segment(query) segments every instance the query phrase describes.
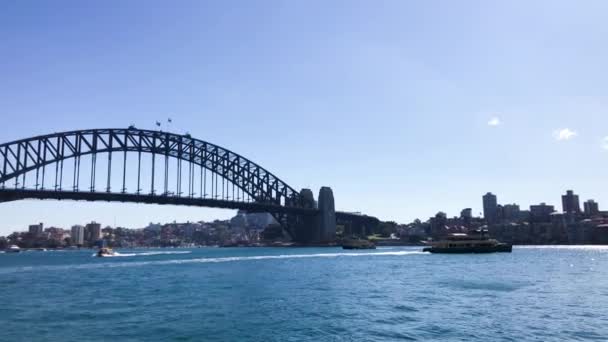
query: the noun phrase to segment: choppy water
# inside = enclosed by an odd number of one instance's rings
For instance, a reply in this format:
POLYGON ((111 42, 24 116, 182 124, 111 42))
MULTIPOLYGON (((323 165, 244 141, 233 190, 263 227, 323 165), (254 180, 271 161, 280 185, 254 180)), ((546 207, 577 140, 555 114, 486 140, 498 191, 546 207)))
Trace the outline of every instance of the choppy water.
POLYGON ((122 250, 120 256, 109 258, 92 258, 92 251, 34 252, 0 255, 0 341, 385 341, 408 340, 479 341, 608 341, 608 247, 580 247, 521 247, 508 254, 476 255, 433 255, 419 252, 420 248, 390 248, 359 252, 349 252, 334 248, 209 248, 186 250, 122 250))

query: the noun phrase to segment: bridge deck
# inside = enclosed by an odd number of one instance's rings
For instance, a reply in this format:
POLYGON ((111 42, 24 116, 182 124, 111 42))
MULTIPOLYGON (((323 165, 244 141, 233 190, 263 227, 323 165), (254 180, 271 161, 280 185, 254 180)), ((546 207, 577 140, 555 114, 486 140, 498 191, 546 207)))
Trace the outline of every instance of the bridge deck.
POLYGON ((120 202, 125 202, 170 205, 181 205, 245 210, 251 212, 261 212, 282 213, 306 215, 317 215, 319 209, 280 206, 282 205, 251 202, 244 202, 207 198, 185 197, 145 194, 94 192, 59 191, 47 190, 12 189, 0 189, 0 202, 12 201, 26 199, 44 199, 67 200, 101 201, 120 202))

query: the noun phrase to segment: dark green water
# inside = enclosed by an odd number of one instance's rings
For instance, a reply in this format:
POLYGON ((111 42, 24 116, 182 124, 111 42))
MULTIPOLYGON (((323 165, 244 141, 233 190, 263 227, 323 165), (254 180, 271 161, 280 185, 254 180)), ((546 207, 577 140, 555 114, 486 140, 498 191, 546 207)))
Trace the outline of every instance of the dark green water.
POLYGON ((335 248, 216 248, 119 251, 123 256, 111 258, 92 258, 92 251, 34 252, 0 255, 0 341, 388 341, 407 340, 480 341, 521 341, 608 340, 608 247, 518 247, 510 254, 470 255, 432 255, 419 252, 420 248, 391 248, 352 253, 335 248))

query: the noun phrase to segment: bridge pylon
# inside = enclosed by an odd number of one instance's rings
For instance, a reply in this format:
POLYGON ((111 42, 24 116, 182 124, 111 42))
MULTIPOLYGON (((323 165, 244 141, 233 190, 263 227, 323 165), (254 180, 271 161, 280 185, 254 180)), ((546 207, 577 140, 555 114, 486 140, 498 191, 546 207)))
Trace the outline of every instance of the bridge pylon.
MULTIPOLYGON (((317 241, 315 234, 317 223, 317 215, 311 215, 309 216, 300 216, 296 218, 295 240, 300 243, 309 243, 317 241)), ((304 188, 300 192, 301 206, 305 208, 316 208, 313 192, 309 189, 304 188)))
POLYGON ((332 189, 329 187, 322 187, 319 193, 318 210, 319 208, 318 221, 318 228, 320 237, 319 242, 326 243, 332 242, 335 240, 336 230, 336 219, 334 198, 332 189))
POLYGON ((317 209, 317 215, 299 215, 293 220, 296 224, 294 240, 297 242, 307 244, 311 243, 318 244, 330 243, 335 240, 336 228, 336 219, 334 198, 331 188, 327 187, 322 187, 319 192, 318 203, 315 202, 313 192, 309 189, 303 189, 300 191, 301 207, 306 208, 312 208, 317 209))

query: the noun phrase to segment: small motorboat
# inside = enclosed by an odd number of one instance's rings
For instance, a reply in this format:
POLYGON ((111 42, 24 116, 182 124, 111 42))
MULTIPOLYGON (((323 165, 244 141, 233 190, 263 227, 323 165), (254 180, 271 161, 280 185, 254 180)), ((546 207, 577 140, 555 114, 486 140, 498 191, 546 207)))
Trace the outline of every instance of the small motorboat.
POLYGON ((8 248, 6 249, 6 253, 18 253, 22 250, 16 245, 12 245, 8 248))
POLYGON ((117 254, 110 248, 100 248, 97 253, 96 256, 99 257, 109 257, 114 256, 117 254))
POLYGON ((342 246, 343 249, 376 249, 376 248, 375 244, 368 240, 351 238, 352 239, 347 239, 343 241, 342 246))

